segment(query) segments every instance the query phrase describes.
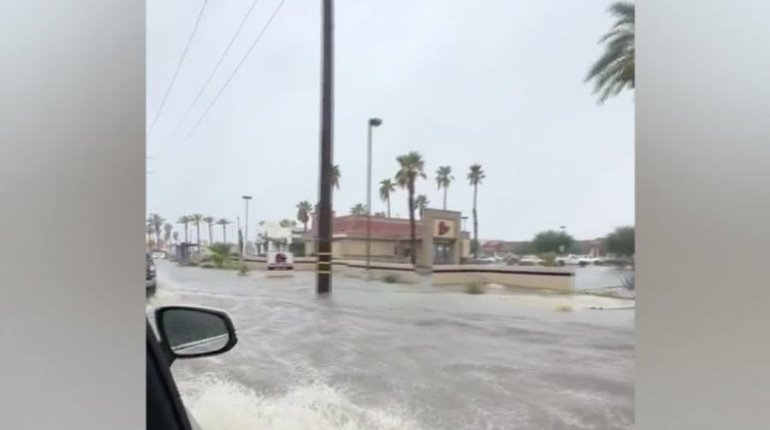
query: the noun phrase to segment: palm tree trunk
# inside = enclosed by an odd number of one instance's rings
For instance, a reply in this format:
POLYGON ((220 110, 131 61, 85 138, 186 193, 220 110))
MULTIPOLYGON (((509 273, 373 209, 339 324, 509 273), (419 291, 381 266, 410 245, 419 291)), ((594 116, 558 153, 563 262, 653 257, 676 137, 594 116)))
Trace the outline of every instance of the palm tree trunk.
POLYGON ((213 243, 213 237, 212 224, 208 224, 209 240, 209 245, 212 245, 213 243))
POLYGON ((307 233, 307 224, 308 224, 306 220, 304 223, 303 221, 303 233, 307 233))
POLYGON ((408 186, 408 191, 409 203, 408 201, 410 224, 410 232, 411 250, 410 254, 411 258, 411 262, 414 267, 416 267, 416 228, 414 204, 414 180, 410 180, 408 186))
POLYGON ((222 226, 223 232, 223 243, 227 243, 226 238, 226 225, 223 224, 222 226))
POLYGON ((478 240, 478 228, 477 205, 477 197, 478 185, 474 185, 473 208, 473 218, 474 240, 475 245, 474 250, 474 258, 478 259, 480 244, 478 240))
POLYGON ((189 243, 188 226, 188 224, 184 224, 185 230, 185 243, 189 243))
POLYGON ((447 208, 447 188, 445 185, 443 193, 443 209, 446 210, 447 208))
POLYGON ((196 244, 200 245, 200 223, 196 223, 196 244))
POLYGON ((388 196, 387 201, 387 215, 389 219, 391 216, 391 211, 390 196, 388 196))

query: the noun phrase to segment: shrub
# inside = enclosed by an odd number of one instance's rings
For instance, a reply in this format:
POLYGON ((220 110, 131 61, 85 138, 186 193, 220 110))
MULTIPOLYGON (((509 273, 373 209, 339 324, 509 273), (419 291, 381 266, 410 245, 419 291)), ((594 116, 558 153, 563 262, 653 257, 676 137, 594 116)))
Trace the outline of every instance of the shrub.
POLYGON ((225 262, 225 258, 223 255, 214 253, 211 257, 211 260, 216 267, 220 269, 224 267, 225 262))
POLYGON ((476 282, 469 284, 466 288, 466 293, 471 294, 484 294, 484 290, 482 285, 481 284, 481 283, 476 282))
POLYGON ((396 283, 398 282, 398 278, 397 276, 392 274, 387 274, 389 275, 384 276, 383 280, 385 283, 389 283, 391 284, 396 283))
POLYGON ((214 268, 216 267, 215 263, 207 261, 200 264, 200 267, 203 268, 214 268))
POLYGON ((552 252, 548 252, 540 255, 539 257, 543 260, 542 265, 548 267, 552 267, 556 265, 556 253, 552 252))
POLYGON ((244 263, 243 263, 238 266, 238 275, 240 276, 244 276, 248 274, 249 270, 248 266, 244 263))

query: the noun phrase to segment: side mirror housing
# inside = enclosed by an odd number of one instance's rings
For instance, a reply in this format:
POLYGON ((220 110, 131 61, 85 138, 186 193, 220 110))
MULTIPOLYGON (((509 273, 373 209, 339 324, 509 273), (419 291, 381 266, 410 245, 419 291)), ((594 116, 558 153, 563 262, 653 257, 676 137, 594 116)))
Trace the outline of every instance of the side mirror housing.
POLYGON ((196 358, 217 355, 227 352, 237 344, 237 338, 234 326, 228 314, 222 311, 210 308, 189 306, 166 306, 155 309, 155 320, 158 333, 161 340, 170 354, 172 359, 196 358))

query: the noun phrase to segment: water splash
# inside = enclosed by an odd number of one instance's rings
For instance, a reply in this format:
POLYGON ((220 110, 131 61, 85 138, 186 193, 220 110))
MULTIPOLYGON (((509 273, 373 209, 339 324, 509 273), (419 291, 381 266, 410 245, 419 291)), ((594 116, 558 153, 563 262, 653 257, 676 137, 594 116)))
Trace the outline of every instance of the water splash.
POLYGON ((316 384, 294 388, 281 396, 271 397, 260 394, 239 383, 208 375, 197 382, 180 384, 185 401, 193 416, 203 429, 238 430, 256 429, 277 430, 419 430, 417 423, 405 416, 405 411, 374 409, 355 404, 348 396, 336 389, 324 384, 316 384))

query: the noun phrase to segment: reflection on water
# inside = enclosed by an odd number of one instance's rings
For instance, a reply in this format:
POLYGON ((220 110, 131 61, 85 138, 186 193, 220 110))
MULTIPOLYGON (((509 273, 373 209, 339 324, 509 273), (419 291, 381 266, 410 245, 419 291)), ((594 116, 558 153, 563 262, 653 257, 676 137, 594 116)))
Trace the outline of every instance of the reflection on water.
POLYGON ((313 293, 313 275, 304 272, 284 279, 264 279, 256 274, 241 278, 230 272, 165 266, 160 268, 158 295, 153 298, 156 304, 182 303, 215 307, 229 312, 238 330, 239 344, 227 354, 210 358, 175 362, 173 371, 189 406, 204 428, 305 430, 350 429, 593 429, 611 430, 633 428, 633 392, 634 316, 632 311, 607 312, 582 310, 566 313, 556 312, 552 306, 525 306, 508 295, 469 295, 424 284, 411 286, 386 284, 335 276, 333 296, 319 301, 313 293), (162 296, 165 287, 170 295, 162 296))

